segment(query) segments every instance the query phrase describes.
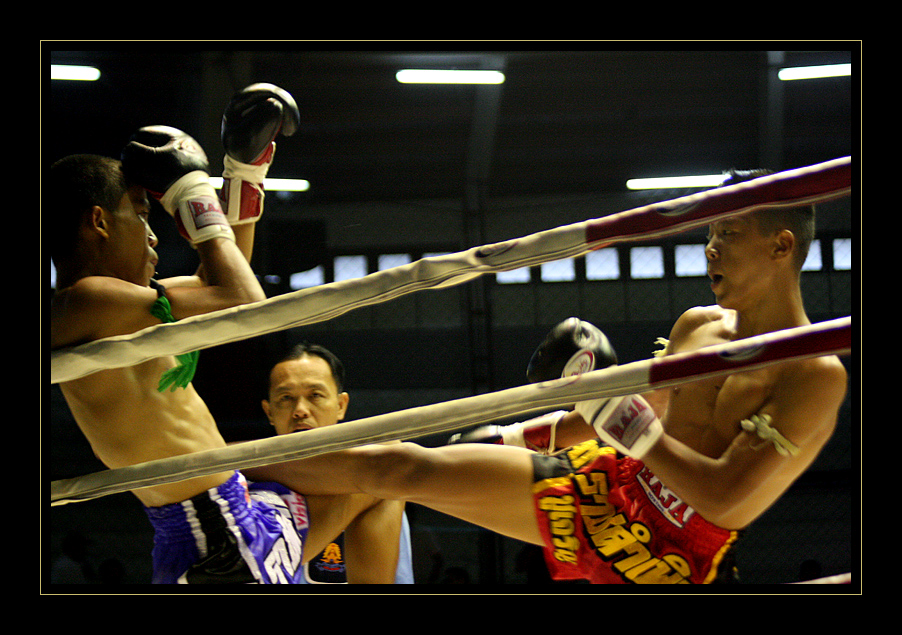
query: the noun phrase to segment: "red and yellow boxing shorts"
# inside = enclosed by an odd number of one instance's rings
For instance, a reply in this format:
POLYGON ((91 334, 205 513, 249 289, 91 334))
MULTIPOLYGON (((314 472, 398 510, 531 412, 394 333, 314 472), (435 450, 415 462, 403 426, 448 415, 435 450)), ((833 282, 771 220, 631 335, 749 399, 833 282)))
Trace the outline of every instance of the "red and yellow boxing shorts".
POLYGON ((592 440, 550 456, 534 455, 534 502, 545 545, 545 561, 554 580, 586 580, 595 584, 697 584, 732 581, 733 565, 732 551, 740 533, 714 526, 700 516, 671 491, 639 461, 618 455, 615 450, 592 440))

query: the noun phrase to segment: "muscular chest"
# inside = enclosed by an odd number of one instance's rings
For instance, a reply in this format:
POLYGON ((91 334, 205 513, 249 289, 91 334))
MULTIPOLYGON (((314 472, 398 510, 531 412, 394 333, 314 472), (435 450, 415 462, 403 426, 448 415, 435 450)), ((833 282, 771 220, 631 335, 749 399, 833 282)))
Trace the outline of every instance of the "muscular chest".
POLYGON ((773 373, 766 370, 747 372, 677 386, 672 389, 665 424, 668 433, 694 449, 708 456, 719 456, 739 433, 741 421, 760 411, 766 404, 772 392, 774 381, 773 373))

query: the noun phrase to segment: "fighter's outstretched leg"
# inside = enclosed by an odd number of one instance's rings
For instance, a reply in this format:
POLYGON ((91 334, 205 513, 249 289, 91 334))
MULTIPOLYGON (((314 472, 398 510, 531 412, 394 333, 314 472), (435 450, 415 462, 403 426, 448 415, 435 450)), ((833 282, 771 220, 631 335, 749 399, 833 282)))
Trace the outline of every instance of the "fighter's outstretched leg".
POLYGON ((509 537, 536 544, 541 544, 532 498, 533 468, 532 453, 525 449, 508 446, 469 444, 427 448, 411 443, 366 446, 326 455, 247 470, 250 479, 280 482, 295 491, 306 494, 340 494, 360 492, 384 499, 402 500, 422 505, 509 537))

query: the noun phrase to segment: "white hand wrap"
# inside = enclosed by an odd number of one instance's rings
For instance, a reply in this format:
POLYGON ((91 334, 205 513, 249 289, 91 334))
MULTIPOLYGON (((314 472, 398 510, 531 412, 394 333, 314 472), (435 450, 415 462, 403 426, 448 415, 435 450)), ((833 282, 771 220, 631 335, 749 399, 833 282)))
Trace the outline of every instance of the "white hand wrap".
POLYGON ((272 143, 269 150, 263 155, 261 162, 253 164, 242 163, 234 159, 227 154, 224 156, 223 183, 222 197, 225 205, 225 212, 229 223, 234 226, 242 224, 258 222, 262 214, 265 195, 263 184, 271 164, 276 144, 272 143))
POLYGON ((526 448, 542 454, 550 454, 556 451, 556 425, 566 413, 565 411, 555 411, 529 420, 501 427, 500 431, 504 444, 526 448))
POLYGON ((628 396, 582 402, 576 405, 576 410, 586 422, 592 425, 600 439, 623 454, 640 460, 652 445, 656 442, 663 432, 662 424, 649 404, 639 395, 628 396))
POLYGON ((198 170, 187 174, 170 186, 160 201, 166 211, 175 218, 180 231, 193 245, 218 237, 222 237, 235 240, 234 234, 222 210, 216 191, 210 183, 208 173, 198 170))

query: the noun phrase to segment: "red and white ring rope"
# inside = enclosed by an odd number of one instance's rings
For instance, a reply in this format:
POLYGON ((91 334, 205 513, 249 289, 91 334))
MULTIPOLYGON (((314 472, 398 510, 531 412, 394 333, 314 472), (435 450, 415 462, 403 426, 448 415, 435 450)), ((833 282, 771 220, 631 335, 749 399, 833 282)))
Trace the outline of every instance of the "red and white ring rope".
POLYGON ((431 434, 445 433, 469 426, 492 422, 507 416, 566 406, 587 399, 630 394, 706 378, 755 369, 790 360, 830 354, 845 355, 852 350, 851 317, 780 331, 694 351, 640 361, 566 378, 395 412, 328 427, 311 430, 299 435, 284 435, 95 473, 51 483, 51 506, 82 501, 148 486, 174 482, 230 469, 246 468, 314 456, 367 444, 409 439, 431 434))
POLYGON ((443 256, 432 257, 356 279, 326 284, 237 307, 148 328, 130 335, 108 338, 51 353, 51 383, 64 383, 103 369, 129 366, 161 356, 186 353, 331 319, 355 309, 381 303, 418 290, 454 286, 488 273, 505 271, 578 256, 617 242, 649 239, 679 233, 726 217, 766 207, 818 203, 849 195, 852 181, 851 157, 845 157, 667 201, 596 219, 552 229, 516 239, 443 256))

